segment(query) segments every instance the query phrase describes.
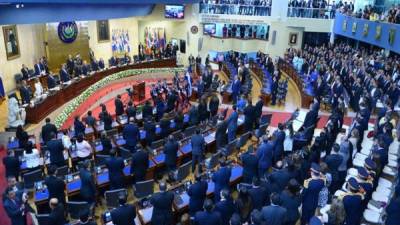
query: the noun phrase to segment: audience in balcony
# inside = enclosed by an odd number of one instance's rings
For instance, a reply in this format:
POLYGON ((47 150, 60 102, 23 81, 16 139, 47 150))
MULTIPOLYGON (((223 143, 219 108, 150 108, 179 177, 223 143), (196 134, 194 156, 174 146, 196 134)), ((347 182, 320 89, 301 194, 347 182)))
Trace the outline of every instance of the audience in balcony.
POLYGON ((272 0, 200 0, 200 13, 215 14, 229 14, 257 16, 271 16, 271 4, 272 0))
POLYGON ((360 9, 356 12, 350 11, 345 8, 340 9, 342 13, 353 16, 357 18, 360 18, 373 21, 379 21, 393 23, 400 24, 400 5, 392 5, 387 11, 383 11, 380 7, 373 6, 371 5, 367 5, 363 8, 365 9, 360 9))

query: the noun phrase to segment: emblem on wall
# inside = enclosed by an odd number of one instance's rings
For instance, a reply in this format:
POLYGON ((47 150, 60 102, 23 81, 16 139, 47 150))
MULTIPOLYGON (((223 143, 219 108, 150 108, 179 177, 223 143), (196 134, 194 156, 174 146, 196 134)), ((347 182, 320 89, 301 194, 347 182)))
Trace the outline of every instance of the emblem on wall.
POLYGON ((198 32, 198 27, 194 25, 194 26, 191 27, 191 33, 193 34, 197 34, 198 32))
POLYGON ((65 43, 71 43, 75 41, 77 37, 78 33, 78 27, 76 23, 74 22, 60 22, 58 26, 58 35, 61 41, 65 43))

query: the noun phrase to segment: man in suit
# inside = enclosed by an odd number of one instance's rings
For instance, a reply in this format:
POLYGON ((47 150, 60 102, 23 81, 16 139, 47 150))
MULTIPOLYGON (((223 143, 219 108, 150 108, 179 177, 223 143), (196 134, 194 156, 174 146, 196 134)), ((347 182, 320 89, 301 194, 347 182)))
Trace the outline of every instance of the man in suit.
POLYGON ((17 199, 15 189, 10 187, 8 187, 5 192, 5 197, 3 200, 3 206, 7 214, 11 221, 11 225, 24 225, 26 224, 26 220, 25 207, 24 203, 17 199))
POLYGON ((89 110, 87 113, 87 115, 84 120, 85 120, 86 125, 88 125, 90 127, 94 127, 96 123, 96 120, 92 114, 92 111, 89 110))
POLYGON ((272 165, 274 144, 272 140, 269 140, 268 136, 264 135, 262 139, 262 142, 259 146, 257 150, 258 166, 259 172, 258 170, 258 175, 260 178, 265 176, 264 175, 269 172, 268 171, 272 165))
POLYGON ((274 160, 274 162, 278 162, 277 161, 282 159, 283 152, 284 148, 283 144, 286 136, 284 129, 284 125, 281 123, 278 124, 278 129, 273 133, 275 142, 273 154, 274 160))
POLYGON ((55 79, 53 75, 50 73, 47 77, 47 85, 48 89, 52 89, 56 87, 57 84, 55 79))
POLYGON ((169 191, 167 191, 167 187, 166 183, 162 182, 159 185, 160 192, 153 194, 150 200, 150 201, 153 206, 153 211, 151 221, 152 224, 163 225, 172 225, 173 223, 173 217, 172 206, 174 199, 174 193, 169 191))
POLYGON ((235 139, 236 137, 237 126, 238 118, 237 108, 236 105, 233 105, 232 108, 233 111, 232 112, 227 121, 228 121, 228 143, 229 143, 235 139))
POLYGON ((341 187, 342 182, 340 182, 339 177, 339 171, 338 169, 341 164, 343 160, 343 156, 339 154, 340 147, 339 145, 335 143, 332 148, 331 154, 330 154, 324 158, 326 159, 324 160, 327 165, 329 169, 329 171, 332 175, 332 182, 330 187, 330 191, 333 193, 341 187))
POLYGON ((25 80, 29 79, 30 75, 29 72, 29 68, 24 64, 22 64, 21 73, 24 80, 25 80))
POLYGON ((320 172, 320 167, 318 164, 314 163, 311 166, 311 178, 308 179, 304 181, 304 188, 302 194, 302 213, 301 220, 302 224, 307 224, 310 219, 315 213, 315 211, 318 205, 318 202, 319 194, 321 190, 325 185, 325 180, 321 177, 320 172))
POLYGON ((400 196, 399 189, 396 188, 394 195, 388 206, 386 208, 386 212, 387 218, 385 222, 386 225, 394 225, 398 224, 398 221, 400 221, 400 214, 398 213, 400 210, 400 196))
POLYGON ((201 132, 200 128, 199 127, 196 131, 196 134, 191 137, 192 157, 192 173, 193 171, 194 173, 197 163, 199 167, 198 170, 201 174, 202 168, 201 163, 202 165, 203 161, 205 147, 206 145, 205 140, 201 132))
POLYGON ((7 152, 7 156, 3 158, 3 164, 5 167, 5 173, 6 177, 13 177, 17 178, 19 177, 20 167, 20 162, 18 158, 19 157, 16 157, 14 152, 15 151, 11 150, 7 152))
POLYGON ((248 151, 241 155, 241 160, 243 168, 243 178, 242 182, 244 183, 248 183, 248 184, 252 183, 252 181, 254 177, 258 177, 258 159, 256 155, 255 155, 252 147, 249 147, 248 151))
POLYGON ((190 197, 189 204, 189 213, 192 217, 193 216, 197 213, 195 212, 201 211, 202 208, 207 195, 208 184, 207 181, 203 180, 201 176, 196 174, 195 178, 196 182, 189 187, 188 192, 187 192, 190 197))
POLYGON ((111 157, 107 159, 106 163, 106 167, 107 167, 109 172, 110 188, 112 190, 119 189, 124 187, 124 175, 123 170, 125 166, 124 163, 123 159, 121 157, 117 157, 115 149, 112 149, 110 152, 111 157))
POLYGON ((213 95, 210 100, 209 104, 209 108, 211 116, 212 117, 216 116, 217 115, 220 102, 218 96, 214 95, 213 95))
POLYGON ((57 127, 53 124, 51 123, 50 118, 46 118, 45 120, 45 124, 42 128, 41 133, 42 138, 44 143, 46 143, 51 140, 51 133, 57 134, 57 127))
POLYGON ((132 156, 131 165, 131 173, 132 175, 133 173, 135 182, 137 182, 144 181, 146 176, 147 170, 149 166, 149 153, 146 151, 142 149, 138 149, 132 156))
POLYGON ((253 207, 254 209, 261 210, 263 206, 269 203, 269 192, 265 187, 261 186, 260 180, 258 178, 254 177, 253 176, 252 187, 248 191, 250 197, 252 201, 253 207))
POLYGON ((235 76, 234 80, 232 84, 232 98, 233 104, 236 104, 238 96, 239 96, 240 91, 241 87, 241 83, 238 78, 238 76, 235 76))
POLYGON ((214 193, 214 201, 217 202, 220 200, 220 191, 224 189, 229 189, 229 185, 231 174, 231 168, 227 165, 225 160, 221 158, 220 163, 220 167, 212 176, 212 180, 215 184, 214 193))
POLYGON ((118 61, 115 56, 112 56, 109 61, 109 67, 114 67, 118 65, 118 61))
POLYGON ((284 208, 280 206, 280 198, 278 194, 276 193, 272 193, 270 198, 272 203, 268 206, 263 207, 262 212, 262 216, 267 225, 281 225, 285 224, 287 210, 284 208))
MULTIPOLYGON (((68 55, 68 58, 66 64, 66 69, 67 69, 69 74, 72 74, 75 68, 75 62, 73 58, 72 59, 72 55, 68 55)), ((77 75, 79 75, 78 73, 77 75)))
POLYGON ((49 224, 56 225, 64 225, 66 221, 65 222, 64 212, 64 208, 63 204, 59 202, 57 198, 53 198, 51 199, 50 199, 49 203, 51 211, 49 215, 49 224))
POLYGON ((152 119, 148 117, 144 119, 144 124, 143 128, 146 133, 145 138, 147 146, 150 146, 152 142, 156 139, 156 126, 152 119))
POLYGON ((50 164, 55 165, 59 167, 66 165, 66 163, 64 157, 64 147, 61 139, 56 139, 56 134, 52 132, 51 131, 50 138, 51 136, 51 140, 47 142, 47 146, 50 154, 50 164))
POLYGON ((93 60, 92 60, 90 64, 91 70, 95 72, 98 71, 99 71, 99 64, 97 60, 95 59, 93 60))
POLYGON ((316 122, 318 117, 318 108, 317 110, 315 106, 314 108, 314 104, 309 112, 307 112, 307 113, 303 123, 303 128, 307 128, 311 126, 315 125, 316 122))
POLYGON ((212 200, 208 199, 204 201, 204 211, 200 211, 195 214, 194 223, 197 225, 222 225, 222 221, 220 213, 217 212, 212 209, 214 208, 212 200))
POLYGON ((345 224, 348 225, 355 225, 360 224, 362 216, 364 209, 365 208, 360 206, 362 206, 362 201, 364 197, 364 194, 360 192, 360 186, 356 179, 352 177, 348 180, 347 184, 347 188, 350 192, 345 193, 341 196, 339 196, 339 199, 341 199, 343 203, 344 208, 346 217, 345 218, 345 224))
POLYGON ((177 102, 178 97, 176 92, 174 91, 176 90, 172 90, 171 92, 170 90, 167 98, 167 108, 166 112, 172 112, 170 111, 174 110, 175 106, 177 102))
POLYGON ((262 110, 264 101, 263 100, 261 95, 260 95, 256 104, 254 107, 255 128, 258 129, 260 124, 260 119, 262 115, 262 110))
POLYGON ((129 101, 126 109, 126 114, 129 122, 131 117, 132 118, 135 120, 136 118, 136 109, 132 101, 129 101))
POLYGON ((177 154, 178 152, 179 147, 179 143, 175 140, 174 136, 170 135, 169 135, 168 139, 164 146, 164 150, 163 151, 165 155, 165 162, 167 169, 168 172, 171 172, 176 169, 177 154))
POLYGON ((22 99, 22 103, 25 104, 30 104, 31 96, 31 91, 30 91, 28 86, 25 80, 23 80, 22 83, 22 85, 20 89, 19 88, 21 99, 22 99))
POLYGON ((200 76, 198 81, 197 84, 197 94, 199 99, 201 99, 202 95, 203 95, 205 88, 205 84, 202 77, 200 76))
POLYGON ((60 78, 60 79, 62 82, 66 82, 70 81, 71 78, 69 73, 67 71, 65 67, 66 67, 64 63, 62 66, 61 64, 61 68, 59 72, 60 78))
POLYGON ((84 160, 86 161, 82 162, 81 167, 79 171, 79 176, 81 181, 80 192, 80 197, 85 201, 89 203, 90 205, 94 203, 96 199, 96 187, 95 180, 92 173, 90 171, 90 161, 88 160, 84 160))
POLYGON ((220 213, 222 222, 222 225, 229 225, 229 222, 231 217, 235 211, 236 208, 230 195, 230 193, 228 189, 225 189, 221 191, 220 196, 221 200, 215 204, 215 211, 220 213))
POLYGON ((124 107, 123 103, 121 99, 121 95, 117 95, 117 96, 114 102, 115 106, 115 113, 117 117, 122 115, 124 112, 124 107))
POLYGON ((48 175, 45 179, 45 184, 47 187, 49 194, 49 199, 55 198, 61 203, 65 202, 65 185, 64 180, 57 177, 57 168, 55 165, 51 165, 48 169, 48 175))
POLYGON ((244 126, 245 132, 252 131, 255 119, 254 107, 253 106, 251 100, 250 100, 245 108, 243 113, 244 113, 245 118, 244 122, 244 126))
POLYGON ((143 107, 142 114, 143 118, 148 118, 148 117, 152 118, 153 116, 153 107, 151 105, 150 101, 146 101, 145 105, 143 107))
POLYGON ((171 128, 170 127, 171 122, 169 121, 171 121, 169 117, 170 116, 165 115, 160 121, 160 125, 161 131, 160 135, 162 138, 166 138, 169 133, 171 128))
POLYGON ((193 105, 192 107, 191 105, 191 108, 189 112, 189 122, 190 126, 194 126, 198 124, 200 119, 199 116, 199 112, 197 107, 193 105))
POLYGON ((125 203, 127 202, 127 197, 124 193, 120 193, 118 197, 119 206, 111 211, 111 216, 113 224, 118 225, 123 225, 127 224, 131 225, 135 225, 136 211, 136 209, 134 205, 129 204, 125 203))
POLYGON ((74 124, 74 129, 75 135, 76 137, 81 134, 84 135, 85 133, 86 128, 82 121, 80 120, 78 114, 76 117, 75 115, 74 124))
POLYGON ((227 133, 228 122, 226 121, 221 121, 217 126, 215 136, 216 144, 216 148, 219 149, 225 146, 227 142, 227 137, 226 133, 227 133))
POLYGON ((46 72, 44 67, 40 61, 41 60, 37 60, 36 64, 34 65, 35 75, 37 76, 45 74, 46 72))
POLYGON ((105 69, 105 64, 103 59, 101 57, 98 62, 99 68, 100 69, 102 70, 105 69))
POLYGON ((123 131, 123 136, 126 142, 125 146, 124 147, 131 151, 133 154, 135 150, 137 143, 140 139, 140 133, 138 128, 136 124, 133 123, 133 118, 130 118, 130 120, 128 124, 124 126, 123 131))

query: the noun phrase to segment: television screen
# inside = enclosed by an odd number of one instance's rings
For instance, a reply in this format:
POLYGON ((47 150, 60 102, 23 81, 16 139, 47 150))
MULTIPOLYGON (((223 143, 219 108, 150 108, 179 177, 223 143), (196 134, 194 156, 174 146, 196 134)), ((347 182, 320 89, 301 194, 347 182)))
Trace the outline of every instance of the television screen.
POLYGON ((203 30, 203 34, 207 34, 212 35, 216 33, 216 24, 204 24, 203 30))
POLYGON ((165 8, 165 18, 178 19, 183 19, 184 17, 184 5, 166 5, 165 8))

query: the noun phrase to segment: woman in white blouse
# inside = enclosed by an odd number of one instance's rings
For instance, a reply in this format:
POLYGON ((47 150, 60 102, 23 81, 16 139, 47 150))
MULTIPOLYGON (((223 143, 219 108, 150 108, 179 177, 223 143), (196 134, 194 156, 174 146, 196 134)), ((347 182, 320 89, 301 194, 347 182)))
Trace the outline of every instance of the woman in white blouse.
POLYGON ((44 92, 43 89, 42 84, 41 84, 39 79, 37 78, 36 77, 34 86, 35 88, 35 96, 38 98, 42 96, 44 92))
POLYGON ((23 154, 23 157, 26 163, 26 166, 29 171, 33 171, 40 168, 40 156, 39 151, 35 148, 33 146, 32 142, 28 142, 25 148, 25 150, 23 154))
POLYGON ((77 138, 76 145, 76 151, 79 161, 87 159, 91 159, 91 156, 93 151, 92 147, 84 138, 83 134, 79 134, 77 138))

